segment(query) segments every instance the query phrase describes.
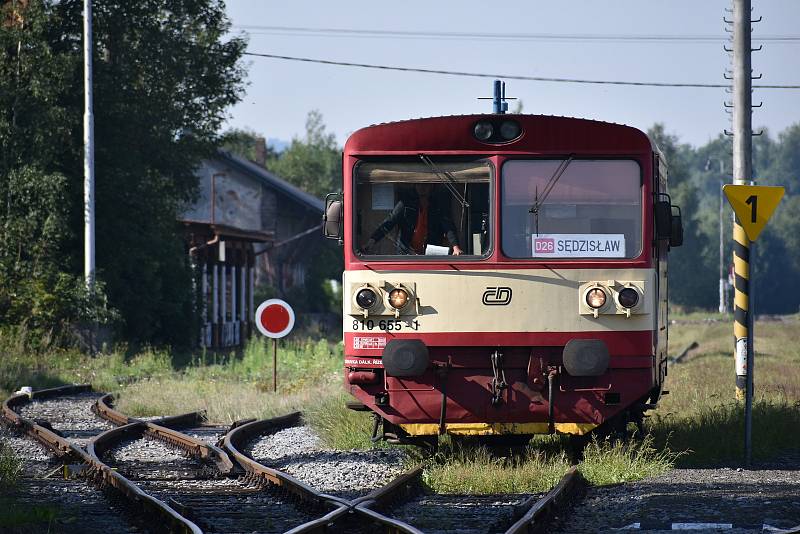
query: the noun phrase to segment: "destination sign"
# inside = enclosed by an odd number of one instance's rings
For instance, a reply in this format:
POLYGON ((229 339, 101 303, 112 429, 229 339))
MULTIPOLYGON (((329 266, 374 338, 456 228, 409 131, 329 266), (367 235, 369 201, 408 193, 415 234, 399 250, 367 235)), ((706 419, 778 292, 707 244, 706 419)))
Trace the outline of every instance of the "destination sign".
POLYGON ((559 258, 625 258, 625 238, 624 234, 540 234, 531 236, 532 257, 559 258))

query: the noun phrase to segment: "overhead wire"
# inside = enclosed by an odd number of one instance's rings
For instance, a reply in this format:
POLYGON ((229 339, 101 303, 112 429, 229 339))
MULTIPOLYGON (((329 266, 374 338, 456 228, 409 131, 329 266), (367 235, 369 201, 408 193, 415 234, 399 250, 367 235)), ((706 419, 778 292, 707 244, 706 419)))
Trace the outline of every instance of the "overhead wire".
MULTIPOLYGON (((646 35, 624 34, 559 34, 537 33, 487 33, 428 31, 413 31, 368 29, 322 28, 280 26, 234 25, 232 29, 239 29, 252 34, 277 35, 299 35, 304 36, 313 35, 325 37, 391 38, 438 39, 471 40, 534 41, 589 42, 674 42, 691 43, 720 42, 729 40, 728 36, 702 35, 646 35)), ((776 43, 800 43, 800 35, 765 35, 753 37, 753 41, 776 43)))
MULTIPOLYGON (((527 81, 606 85, 658 87, 683 88, 730 88, 730 84, 691 83, 673 82, 630 81, 612 80, 600 80, 568 78, 532 76, 491 73, 483 73, 393 66, 363 63, 336 61, 323 59, 250 52, 244 52, 244 55, 273 59, 329 65, 418 73, 467 77, 490 78, 527 81)), ((800 89, 800 85, 786 84, 752 84, 753 89, 800 89)))

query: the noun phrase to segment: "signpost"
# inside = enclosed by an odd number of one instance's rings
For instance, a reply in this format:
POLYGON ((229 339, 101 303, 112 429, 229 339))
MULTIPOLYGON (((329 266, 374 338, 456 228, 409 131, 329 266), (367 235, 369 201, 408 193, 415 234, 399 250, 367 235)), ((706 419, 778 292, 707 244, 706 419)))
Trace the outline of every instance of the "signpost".
MULTIPOLYGON (((784 194, 784 188, 775 186, 731 185, 723 185, 723 190, 736 215, 736 223, 740 225, 750 243, 749 251, 743 250, 740 255, 735 254, 735 259, 742 264, 736 269, 735 294, 735 322, 747 326, 747 339, 737 339, 736 354, 737 375, 746 374, 745 397, 745 465, 750 466, 752 454, 752 409, 754 364, 753 341, 754 336, 753 275, 754 243, 769 220, 784 194), (742 311, 747 317, 740 317, 742 311)), ((737 240, 733 246, 744 248, 737 240)))
POLYGON ((295 323, 295 315, 293 310, 289 304, 280 299, 270 299, 261 303, 258 307, 255 314, 255 323, 257 328, 263 335, 272 339, 273 343, 273 392, 277 392, 277 340, 284 337, 290 333, 295 323))

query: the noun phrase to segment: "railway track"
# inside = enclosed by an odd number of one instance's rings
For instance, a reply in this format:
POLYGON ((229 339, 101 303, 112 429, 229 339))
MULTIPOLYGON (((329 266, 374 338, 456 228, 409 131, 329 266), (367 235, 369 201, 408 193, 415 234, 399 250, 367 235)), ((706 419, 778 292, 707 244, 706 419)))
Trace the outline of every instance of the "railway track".
MULTIPOLYGON (((230 429, 204 425, 202 414, 193 413, 147 421, 129 417, 114 409, 110 394, 95 401, 93 411, 114 427, 93 418, 82 428, 59 436, 57 421, 60 415, 56 402, 46 414, 56 425, 40 416, 34 420, 22 416, 32 401, 90 393, 90 386, 69 386, 13 396, 3 403, 2 415, 8 424, 36 439, 67 464, 81 464, 81 475, 112 489, 129 501, 129 507, 149 518, 152 529, 179 532, 373 532, 377 531, 414 533, 464 531, 468 526, 482 532, 531 532, 541 528, 551 513, 559 507, 580 483, 580 474, 573 468, 548 495, 506 499, 431 495, 424 493, 421 482, 422 467, 409 469, 387 483, 374 478, 327 493, 318 482, 308 483, 302 473, 291 474, 292 467, 277 457, 264 461, 264 438, 298 430, 302 414, 296 413, 272 419, 246 422, 230 429)), ((320 471, 308 455, 313 471, 320 471)), ((338 459, 332 463, 340 466, 344 463, 338 459)))
POLYGON ((120 426, 96 437, 88 447, 147 493, 172 506, 204 532, 246 532, 261 533, 284 532, 310 520, 320 511, 331 507, 323 501, 316 502, 314 506, 303 506, 283 489, 248 476, 233 463, 226 451, 211 443, 225 434, 227 429, 203 426, 200 419, 187 417, 165 421, 143 421, 129 417, 113 409, 110 395, 98 400, 95 409, 100 416, 120 426))
MULTIPOLYGON (((351 499, 350 514, 345 514, 343 510, 335 510, 327 520, 327 532, 373 532, 376 526, 383 526, 388 532, 507 532, 526 532, 529 525, 543 523, 546 516, 580 485, 580 475, 573 469, 551 496, 506 496, 440 495, 426 493, 420 481, 422 469, 413 469, 386 485, 370 491, 353 491, 353 485, 344 484, 345 490, 336 492, 337 495, 346 495, 351 499), (524 517, 537 504, 530 517, 524 517)), ((327 483, 318 471, 324 471, 326 467, 313 464, 317 459, 310 447, 304 448, 301 442, 293 442, 293 452, 284 457, 270 449, 270 443, 283 440, 287 434, 301 435, 300 414, 292 414, 283 418, 253 422, 234 430, 226 438, 226 447, 238 462, 244 465, 253 464, 253 470, 257 472, 259 463, 267 463, 294 470, 300 461, 311 462, 317 469, 311 472, 298 470, 297 476, 315 481, 314 487, 327 483)), ((325 521, 321 520, 295 532, 313 532, 312 528, 325 521)))

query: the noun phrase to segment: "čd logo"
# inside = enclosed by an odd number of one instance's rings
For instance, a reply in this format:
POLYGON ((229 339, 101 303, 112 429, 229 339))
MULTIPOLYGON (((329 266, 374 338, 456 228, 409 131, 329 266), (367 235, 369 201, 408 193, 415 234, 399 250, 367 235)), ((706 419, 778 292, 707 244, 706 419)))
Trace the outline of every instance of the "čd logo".
POLYGON ((509 287, 487 287, 485 292, 483 294, 482 300, 483 304, 488 306, 495 305, 508 305, 512 299, 512 289, 509 287))

